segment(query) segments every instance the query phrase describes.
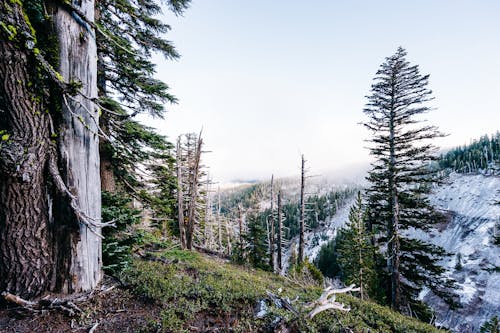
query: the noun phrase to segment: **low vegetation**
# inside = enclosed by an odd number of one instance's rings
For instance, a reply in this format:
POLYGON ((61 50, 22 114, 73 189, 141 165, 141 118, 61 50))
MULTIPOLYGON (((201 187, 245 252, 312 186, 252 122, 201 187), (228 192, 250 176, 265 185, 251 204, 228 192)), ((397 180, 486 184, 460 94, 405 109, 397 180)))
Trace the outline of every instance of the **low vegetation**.
POLYGON ((122 275, 123 281, 130 286, 136 295, 161 308, 161 312, 150 317, 144 331, 175 332, 204 331, 218 330, 241 332, 271 331, 280 325, 286 326, 297 332, 396 332, 444 332, 434 327, 396 313, 387 308, 370 302, 362 301, 351 295, 338 295, 337 299, 352 309, 349 313, 329 310, 318 315, 312 320, 305 320, 308 310, 306 304, 318 298, 322 290, 319 286, 303 286, 297 279, 292 280, 263 271, 235 265, 194 252, 172 249, 156 252, 146 260, 135 260, 132 264, 122 275), (267 301, 266 291, 273 292, 281 297, 296 300, 292 304, 298 310, 299 315, 278 308, 267 301), (260 319, 256 317, 256 307, 263 299, 266 303, 267 311, 260 319))

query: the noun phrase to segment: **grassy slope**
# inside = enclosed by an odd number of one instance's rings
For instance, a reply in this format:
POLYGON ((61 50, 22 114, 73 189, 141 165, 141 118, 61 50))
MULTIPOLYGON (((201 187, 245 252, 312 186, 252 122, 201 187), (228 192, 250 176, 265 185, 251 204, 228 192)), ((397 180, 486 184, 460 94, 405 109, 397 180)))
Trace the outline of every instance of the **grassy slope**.
POLYGON ((314 287, 304 287, 276 275, 257 270, 252 270, 220 261, 197 253, 177 250, 170 250, 156 254, 173 262, 170 264, 150 261, 136 260, 130 269, 123 274, 123 279, 131 285, 137 294, 162 307, 160 314, 150 317, 148 326, 143 331, 183 332, 196 331, 204 332, 211 331, 255 332, 268 330, 269 324, 278 316, 285 316, 295 331, 306 332, 344 332, 341 327, 348 327, 354 332, 443 332, 433 327, 393 312, 387 308, 368 302, 362 302, 348 295, 339 295, 337 299, 353 309, 348 313, 332 310, 321 313, 311 321, 303 319, 308 310, 303 307, 308 302, 317 298, 322 290, 314 287), (293 304, 302 314, 297 318, 289 312, 271 307, 271 313, 262 319, 254 319, 254 308, 258 301, 266 297, 266 289, 275 293, 282 287, 282 296, 287 296, 291 299, 300 298, 293 304))

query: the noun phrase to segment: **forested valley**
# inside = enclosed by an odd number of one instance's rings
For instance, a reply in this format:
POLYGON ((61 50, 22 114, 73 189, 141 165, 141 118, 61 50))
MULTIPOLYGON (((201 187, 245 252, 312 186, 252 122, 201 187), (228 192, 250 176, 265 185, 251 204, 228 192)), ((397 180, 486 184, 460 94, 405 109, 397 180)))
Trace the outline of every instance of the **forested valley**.
POLYGON ((225 187, 212 178, 204 159, 211 148, 200 128, 171 139, 140 120, 168 118, 167 109, 178 101, 168 84, 158 79, 154 55, 161 54, 166 62, 177 60, 181 55, 167 37, 171 27, 159 18, 163 10, 179 17, 190 10, 191 0, 181 0, 0 0, 0 126, 0 332, 409 332, 499 332, 500 292, 500 132, 487 133, 466 145, 446 150, 434 145, 434 141, 447 135, 423 117, 433 112, 430 74, 422 74, 419 66, 410 62, 403 46, 396 49, 378 67, 359 111, 359 123, 370 134, 366 141, 371 163, 361 180, 341 181, 317 174, 309 166, 307 153, 296 155, 297 175, 277 178, 271 170, 268 179, 225 187))

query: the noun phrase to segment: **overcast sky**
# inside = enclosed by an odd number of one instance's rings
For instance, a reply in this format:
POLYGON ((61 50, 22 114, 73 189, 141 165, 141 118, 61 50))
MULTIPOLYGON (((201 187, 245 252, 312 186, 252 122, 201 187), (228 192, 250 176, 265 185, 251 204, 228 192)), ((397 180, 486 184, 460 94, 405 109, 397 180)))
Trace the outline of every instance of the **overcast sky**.
POLYGON ((428 114, 429 121, 451 135, 435 143, 442 147, 456 146, 500 129, 500 0, 490 0, 363 1, 227 0, 194 0, 183 17, 164 16, 173 29, 166 38, 173 41, 182 56, 179 61, 173 62, 157 57, 158 77, 167 83, 179 100, 179 105, 169 106, 165 120, 149 122, 173 141, 179 133, 198 132, 202 126, 205 148, 211 151, 204 159, 215 179, 224 182, 240 179, 263 179, 271 175, 292 176, 299 173, 300 153, 305 155, 312 173, 341 173, 367 163, 369 158, 364 141, 369 135, 358 123, 364 120, 362 109, 374 75, 381 63, 401 45, 407 50, 409 62, 420 65, 421 74, 431 73, 430 87, 434 92, 436 110, 428 114))

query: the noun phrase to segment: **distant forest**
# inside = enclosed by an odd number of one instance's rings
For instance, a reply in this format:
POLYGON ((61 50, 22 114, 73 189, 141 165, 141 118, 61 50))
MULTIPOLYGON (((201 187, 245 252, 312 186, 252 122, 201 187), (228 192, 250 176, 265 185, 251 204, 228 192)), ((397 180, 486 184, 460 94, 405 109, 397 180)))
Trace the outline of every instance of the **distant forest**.
POLYGON ((452 149, 445 154, 441 155, 439 162, 440 169, 449 168, 460 173, 466 173, 498 169, 498 164, 500 161, 500 132, 497 132, 491 136, 485 135, 478 140, 474 140, 472 143, 452 149))

